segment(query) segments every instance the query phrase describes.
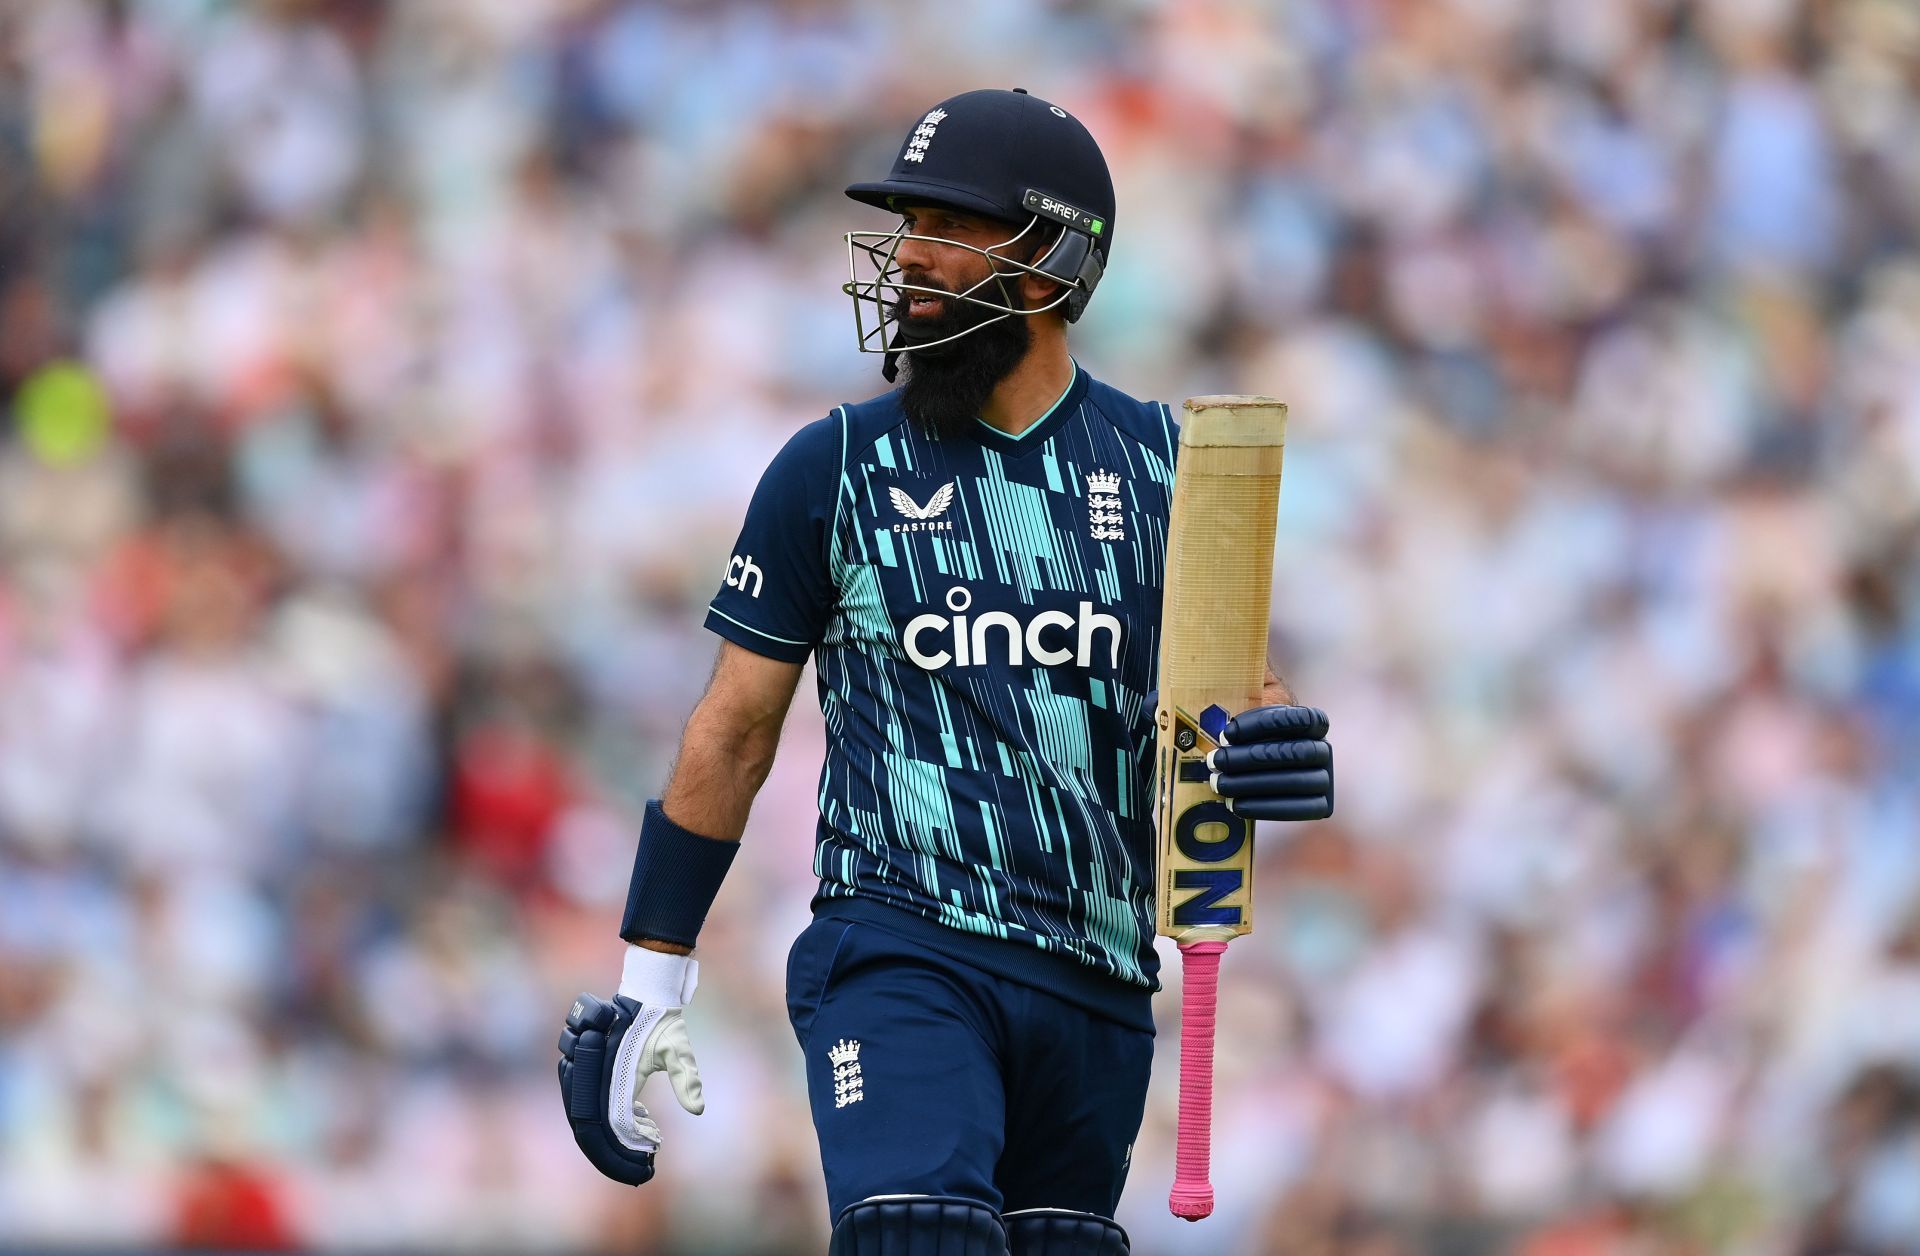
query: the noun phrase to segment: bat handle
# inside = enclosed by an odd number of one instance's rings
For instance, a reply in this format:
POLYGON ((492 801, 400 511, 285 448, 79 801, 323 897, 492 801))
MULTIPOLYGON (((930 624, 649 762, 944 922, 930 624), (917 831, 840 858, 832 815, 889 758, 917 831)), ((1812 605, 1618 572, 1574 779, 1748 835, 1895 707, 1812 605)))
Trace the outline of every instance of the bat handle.
POLYGON ((1179 944, 1183 960, 1182 1022, 1180 1052, 1179 1110, 1174 1184, 1168 1199, 1172 1214, 1194 1222, 1211 1214, 1215 1197, 1209 1178, 1213 1083, 1213 1052, 1219 964, 1227 943, 1220 941, 1201 941, 1179 944))

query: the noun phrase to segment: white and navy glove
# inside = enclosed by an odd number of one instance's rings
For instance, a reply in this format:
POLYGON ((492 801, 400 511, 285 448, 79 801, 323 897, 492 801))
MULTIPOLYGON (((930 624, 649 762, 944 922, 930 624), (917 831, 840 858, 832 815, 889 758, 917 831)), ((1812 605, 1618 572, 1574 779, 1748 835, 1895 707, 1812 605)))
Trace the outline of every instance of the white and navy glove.
POLYGON ((1211 787, 1224 798, 1231 812, 1260 820, 1306 821, 1330 818, 1333 810, 1333 749, 1325 739, 1329 726, 1326 714, 1316 708, 1294 705, 1267 705, 1248 709, 1228 720, 1219 739, 1220 747, 1209 752, 1206 761, 1211 787))
POLYGON ((663 1070, 680 1105, 695 1116, 704 1111, 703 1093, 682 1012, 697 984, 697 962, 690 957, 628 946, 619 989, 611 1002, 583 993, 573 1003, 560 1038, 559 1080, 567 1116, 578 1145, 591 1163, 609 1178, 637 1187, 653 1177, 655 1154, 663 1141, 660 1129, 638 1096, 649 1076, 663 1070))

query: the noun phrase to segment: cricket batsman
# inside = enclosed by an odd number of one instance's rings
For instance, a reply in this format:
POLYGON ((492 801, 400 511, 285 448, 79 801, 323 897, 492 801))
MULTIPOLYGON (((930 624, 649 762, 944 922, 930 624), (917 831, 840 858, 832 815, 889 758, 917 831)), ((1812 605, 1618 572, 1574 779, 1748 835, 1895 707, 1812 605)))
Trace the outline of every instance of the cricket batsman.
MULTIPOLYGON (((791 1025, 802 1050, 832 1215, 832 1256, 1125 1254, 1128 1239, 1113 1219, 1143 1111, 1154 1037, 1153 691, 1177 429, 1167 406, 1135 400, 1094 379, 1068 354, 1067 331, 1092 298, 1114 246, 1115 196, 1105 160, 1087 128, 1064 109, 1018 89, 967 91, 917 117, 886 179, 850 186, 849 197, 899 215, 897 229, 847 233, 857 334, 897 388, 800 428, 763 473, 705 624, 723 639, 710 685, 689 719, 664 796, 647 802, 620 935, 628 945, 615 997, 579 996, 561 1035, 560 1088, 578 1145, 603 1174, 635 1186, 651 1179, 662 1136, 639 1091, 659 1071, 689 1113, 705 1107, 684 1010, 695 991, 697 935, 734 856, 806 660, 813 657, 828 743, 819 781, 813 920, 792 945, 785 984, 791 1025)), ((1298 705, 1269 667, 1263 704, 1234 716, 1214 757, 1213 787, 1239 815, 1309 821, 1332 813, 1332 766, 1323 714, 1298 705)))

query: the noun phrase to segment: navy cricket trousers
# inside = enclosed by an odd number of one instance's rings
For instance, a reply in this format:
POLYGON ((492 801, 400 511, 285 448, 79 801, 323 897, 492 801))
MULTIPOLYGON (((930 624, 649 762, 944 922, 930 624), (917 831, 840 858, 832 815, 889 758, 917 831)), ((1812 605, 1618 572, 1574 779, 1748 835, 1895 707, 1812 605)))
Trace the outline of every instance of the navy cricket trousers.
POLYGON ((817 917, 790 950, 787 977, 788 1013, 805 1058, 809 1094, 833 1218, 852 1202, 877 1194, 912 1193, 971 1197, 1001 1212, 1052 1206, 1112 1216, 1119 1200, 1142 1115, 1152 1055, 1152 1033, 1094 1014, 1039 988, 1007 979, 873 923, 817 917))

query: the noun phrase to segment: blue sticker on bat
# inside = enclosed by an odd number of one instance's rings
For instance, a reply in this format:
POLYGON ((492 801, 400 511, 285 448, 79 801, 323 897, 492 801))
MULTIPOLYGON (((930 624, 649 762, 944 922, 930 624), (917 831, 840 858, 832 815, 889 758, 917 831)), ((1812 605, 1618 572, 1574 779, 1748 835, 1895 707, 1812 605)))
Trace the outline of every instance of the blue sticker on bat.
POLYGON ((1234 858, 1249 836, 1249 820, 1231 811, 1223 801, 1208 801, 1189 806, 1175 820, 1175 840, 1180 853, 1197 862, 1214 863, 1234 858))
POLYGON ((1218 742, 1231 716, 1226 710, 1217 704, 1212 704, 1199 713, 1198 722, 1211 739, 1218 742))
POLYGON ((1202 869, 1175 871, 1173 889, 1200 891, 1173 909, 1173 922, 1176 927, 1221 926, 1238 927, 1242 921, 1242 910, 1236 906, 1220 906, 1221 901, 1241 888, 1243 882, 1239 871, 1234 869, 1202 869))

